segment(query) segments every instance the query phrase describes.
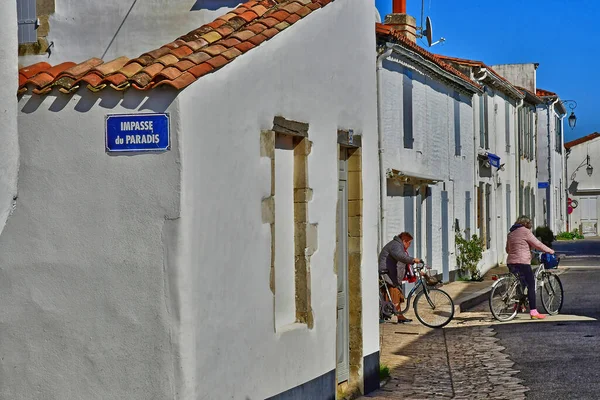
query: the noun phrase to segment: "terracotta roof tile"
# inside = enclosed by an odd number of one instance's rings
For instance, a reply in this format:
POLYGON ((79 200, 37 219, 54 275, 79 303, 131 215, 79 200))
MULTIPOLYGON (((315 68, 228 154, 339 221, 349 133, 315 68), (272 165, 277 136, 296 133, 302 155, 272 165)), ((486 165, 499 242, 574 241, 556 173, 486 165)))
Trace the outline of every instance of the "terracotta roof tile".
POLYGON ((211 57, 209 54, 202 51, 201 51, 194 53, 186 57, 186 59, 194 63, 195 64, 200 64, 210 59, 211 57))
POLYGON ((188 72, 192 74, 197 78, 199 78, 204 75, 214 70, 213 66, 205 62, 189 69, 188 72))
POLYGON ((230 36, 236 38, 241 41, 243 42, 247 40, 255 35, 255 33, 249 30, 244 30, 237 32, 230 36))
POLYGON ((222 55, 219 55, 207 61, 211 66, 216 69, 221 67, 228 63, 230 61, 222 55))
POLYGON ((121 68, 120 72, 122 73, 129 78, 131 77, 143 69, 143 67, 140 63, 136 62, 134 62, 128 64, 122 68, 121 68))
POLYGON ((192 53, 193 53, 193 51, 190 47, 186 46, 182 46, 178 48, 171 51, 171 54, 175 56, 179 59, 184 57, 192 53))
POLYGON ((173 66, 177 68, 181 71, 185 71, 195 66, 196 64, 189 60, 185 59, 180 61, 176 64, 173 66))
POLYGON ((263 33, 262 32, 267 29, 267 26, 264 25, 260 23, 255 23, 248 26, 248 27, 246 28, 255 34, 263 33))
POLYGON ((256 46, 257 46, 269 38, 263 34, 258 34, 260 35, 256 35, 249 39, 250 42, 256 46))
POLYGON ((156 60, 156 62, 163 64, 165 66, 169 66, 177 63, 179 60, 175 55, 171 54, 166 54, 168 55, 165 55, 156 60))
MULTIPOLYGON (((585 136, 568 142, 564 144, 565 149, 569 149, 575 146, 586 142, 594 139, 600 137, 600 133, 595 132, 593 133, 585 136)), ((537 89, 547 93, 551 93, 553 92, 549 92, 542 89, 537 89)))
POLYGON ((49 64, 45 62, 40 62, 20 69, 19 72, 21 74, 27 79, 28 79, 34 76, 38 73, 42 71, 44 71, 52 67, 49 64))
POLYGON ((220 44, 227 48, 229 48, 237 45, 241 43, 242 42, 238 39, 231 37, 232 38, 228 38, 221 41, 220 44))
POLYGON ((187 43, 187 44, 194 52, 208 45, 209 43, 203 39, 197 39, 199 40, 195 40, 188 42, 187 43))
POLYGON ((331 0, 267 0, 257 1, 251 0, 209 23, 201 26, 156 49, 145 52, 136 58, 130 59, 124 56, 105 62, 98 58, 92 58, 81 63, 65 62, 53 67, 44 61, 20 69, 18 94, 22 94, 30 90, 38 94, 47 94, 55 87, 64 93, 71 93, 83 86, 94 92, 110 87, 115 90, 125 90, 130 87, 140 90, 148 90, 154 87, 165 85, 181 90, 199 78, 220 68, 302 19, 312 12, 328 4, 331 0))
POLYGON ((536 94, 537 96, 546 97, 551 97, 558 96, 556 93, 539 88, 536 88, 536 94))
POLYGON ((223 56, 229 60, 230 60, 242 54, 242 52, 234 47, 222 53, 223 56))
POLYGON ((243 53, 248 51, 257 46, 247 41, 244 42, 241 42, 241 43, 235 46, 235 48, 239 50, 243 53))
POLYGON ((101 64, 94 68, 94 70, 99 72, 102 75, 108 75, 112 74, 116 72, 123 67, 127 63, 128 59, 127 57, 121 57, 103 64, 101 64))
POLYGON ((171 86, 176 89, 180 90, 188 86, 196 80, 195 76, 188 72, 186 72, 174 80, 164 80, 157 83, 154 87, 165 84, 171 86))
POLYGON ((384 39, 393 41, 411 49, 413 51, 417 53, 421 56, 435 64, 446 71, 456 76, 467 84, 476 88, 481 89, 481 86, 453 67, 449 64, 444 62, 439 56, 432 53, 419 46, 388 25, 376 23, 376 34, 384 39))
POLYGON ((222 45, 218 44, 214 45, 212 45, 202 50, 204 52, 210 55, 211 56, 216 56, 227 50, 227 48, 222 45))

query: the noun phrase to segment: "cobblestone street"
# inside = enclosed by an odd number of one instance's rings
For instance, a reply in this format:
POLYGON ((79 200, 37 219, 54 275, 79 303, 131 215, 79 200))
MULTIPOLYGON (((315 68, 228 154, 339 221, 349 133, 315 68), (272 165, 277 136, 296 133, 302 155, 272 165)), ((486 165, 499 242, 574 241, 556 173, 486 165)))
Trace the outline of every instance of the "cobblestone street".
POLYGON ((498 344, 488 312, 460 313, 446 328, 436 330, 427 328, 415 322, 403 325, 389 323, 381 324, 381 364, 389 368, 391 377, 381 389, 361 399, 385 399, 524 399, 528 390, 515 375, 520 371, 513 369, 514 364, 503 352, 504 348, 498 344))

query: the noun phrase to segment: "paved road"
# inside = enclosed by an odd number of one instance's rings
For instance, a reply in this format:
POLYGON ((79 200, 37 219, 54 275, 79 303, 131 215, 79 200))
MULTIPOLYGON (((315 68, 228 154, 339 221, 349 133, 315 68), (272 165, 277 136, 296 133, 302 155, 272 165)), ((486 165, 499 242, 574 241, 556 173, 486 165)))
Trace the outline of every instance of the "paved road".
POLYGON ((570 241, 557 241, 553 243, 553 248, 561 257, 561 266, 600 266, 600 238, 592 238, 594 239, 589 239, 570 241))
MULTIPOLYGON (((557 243, 554 247, 561 253, 584 255, 574 260, 579 268, 562 268, 558 271, 564 287, 565 301, 561 314, 542 321, 532 321, 528 314, 519 314, 516 319, 508 323, 499 323, 492 318, 486 301, 468 312, 461 313, 443 330, 432 330, 415 323, 406 325, 382 324, 382 338, 381 361, 391 369, 391 379, 383 388, 366 397, 371 400, 412 399, 557 399, 600 399, 600 283, 600 239, 557 243), (579 263, 583 259, 587 260, 586 267, 579 263)), ((563 259, 572 265, 571 255, 563 259)))
POLYGON ((496 335, 509 358, 516 363, 514 367, 520 371, 518 376, 530 390, 527 395, 527 399, 600 399, 600 339, 600 310, 598 306, 600 298, 600 269, 573 269, 561 275, 565 293, 565 301, 561 315, 549 318, 543 322, 515 324, 493 325, 496 335), (586 321, 577 321, 572 319, 590 319, 586 321))

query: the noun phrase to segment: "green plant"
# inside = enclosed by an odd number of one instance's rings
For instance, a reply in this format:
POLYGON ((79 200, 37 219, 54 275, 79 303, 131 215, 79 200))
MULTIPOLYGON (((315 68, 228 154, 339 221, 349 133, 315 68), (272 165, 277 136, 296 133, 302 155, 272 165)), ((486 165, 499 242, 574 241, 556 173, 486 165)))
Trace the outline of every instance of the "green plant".
POLYGON ((539 238, 541 240, 543 244, 551 248, 552 248, 552 242, 556 239, 553 232, 549 227, 545 226, 540 226, 536 228, 535 232, 535 236, 539 238))
POLYGON ((585 237, 579 233, 577 229, 575 229, 571 232, 560 232, 556 237, 557 240, 567 240, 582 239, 585 237))
POLYGON ((387 379, 389 376, 390 378, 390 371, 388 366, 384 364, 380 364, 379 376, 381 381, 382 380, 387 379))
POLYGON ((470 240, 465 238, 458 231, 455 236, 457 251, 456 261, 461 273, 469 275, 471 280, 481 280, 480 273, 478 269, 478 262, 483 258, 484 245, 483 240, 476 235, 473 235, 470 240))

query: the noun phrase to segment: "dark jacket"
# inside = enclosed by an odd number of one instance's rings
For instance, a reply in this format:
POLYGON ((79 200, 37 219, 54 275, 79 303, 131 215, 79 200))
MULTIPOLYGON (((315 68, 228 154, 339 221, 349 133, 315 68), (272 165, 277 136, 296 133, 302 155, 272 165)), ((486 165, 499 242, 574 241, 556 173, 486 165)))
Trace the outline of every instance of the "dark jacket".
POLYGON ((406 265, 414 263, 414 259, 406 254, 402 240, 397 235, 391 241, 384 246, 379 255, 379 271, 387 270, 388 274, 382 275, 388 285, 396 286, 400 286, 406 271, 406 265))

